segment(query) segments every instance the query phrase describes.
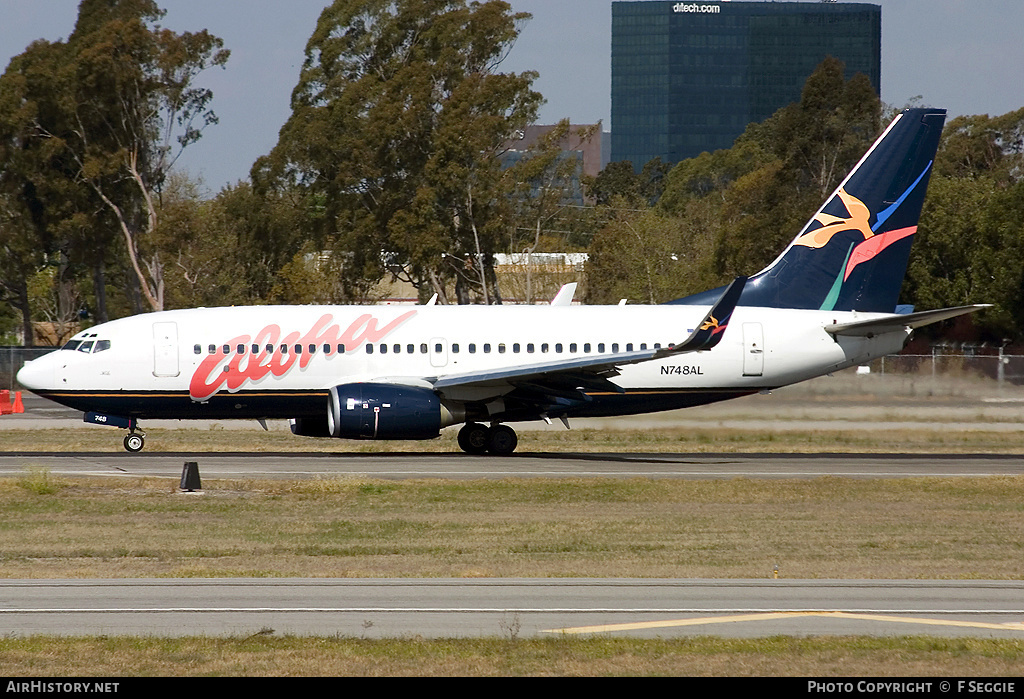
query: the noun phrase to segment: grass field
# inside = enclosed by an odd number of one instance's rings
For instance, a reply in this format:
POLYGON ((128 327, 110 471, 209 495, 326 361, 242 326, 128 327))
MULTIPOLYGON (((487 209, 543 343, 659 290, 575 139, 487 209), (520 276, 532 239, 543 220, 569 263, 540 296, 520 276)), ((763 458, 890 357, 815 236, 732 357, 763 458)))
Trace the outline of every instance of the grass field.
POLYGON ((641 640, 615 638, 485 639, 406 639, 302 638, 259 635, 246 638, 131 639, 112 637, 61 640, 41 637, 26 639, 0 638, 0 676, 71 677, 234 676, 651 676, 700 677, 727 676, 854 677, 1019 677, 1024 660, 1024 641, 914 637, 872 639, 857 637, 808 638, 641 640))
MULTIPOLYGON (((959 429, 935 430, 923 425, 881 429, 843 429, 841 422, 829 429, 801 429, 797 426, 784 430, 754 426, 746 428, 724 427, 712 423, 685 427, 650 427, 640 430, 583 428, 522 431, 518 453, 602 453, 668 452, 687 453, 811 453, 834 452, 865 453, 959 453, 1024 454, 1024 433, 975 425, 959 429)), ((146 452, 277 452, 344 453, 415 452, 460 453, 453 429, 444 432, 434 440, 381 442, 300 438, 280 429, 267 432, 258 429, 169 429, 148 427, 146 452)), ((94 426, 70 429, 50 430, 7 429, 0 433, 0 452, 122 452, 122 431, 94 426)))
POLYGON ((328 479, 293 481, 204 481, 205 496, 176 494, 177 483, 161 479, 57 478, 39 471, 0 481, 0 575, 7 578, 120 577, 598 577, 767 578, 775 567, 787 578, 972 578, 1019 579, 1024 576, 1024 477, 963 478, 762 480, 522 479, 468 481, 328 479))
MULTIPOLYGON (((61 478, 30 468, 18 478, 0 480, 0 575, 8 578, 109 577, 549 577, 768 577, 776 566, 785 578, 1024 579, 1024 478, 861 480, 854 479, 687 481, 614 480, 386 481, 344 478, 285 482, 204 480, 204 496, 183 496, 168 480, 61 478)), ((282 637, 271 634, 242 638, 0 638, 0 675, 15 676, 344 676, 670 675, 675 676, 1020 676, 1024 667, 1024 640, 859 637, 651 640, 612 638, 367 639, 282 637)), ((748 428, 728 427, 715 415, 685 429, 654 423, 644 428, 521 431, 521 450, 541 452, 876 452, 1024 453, 1024 438, 1012 428, 1021 409, 981 405, 959 385, 953 390, 919 390, 911 403, 862 395, 844 403, 821 393, 776 404, 748 402, 726 417, 750 420, 748 428), (765 406, 776 406, 770 414, 783 428, 757 427, 765 406), (825 416, 835 424, 826 429, 802 429, 802 423, 825 416), (846 429, 846 420, 875 420, 880 429, 846 429), (936 429, 928 420, 957 420, 957 429, 936 429)), ((380 451, 380 444, 296 438, 286 432, 213 427, 201 430, 147 428, 149 451, 380 451)), ((120 436, 110 429, 84 427, 59 431, 3 429, 0 451, 120 451, 120 436)), ((388 442, 387 451, 456 452, 452 431, 432 442, 388 442)))

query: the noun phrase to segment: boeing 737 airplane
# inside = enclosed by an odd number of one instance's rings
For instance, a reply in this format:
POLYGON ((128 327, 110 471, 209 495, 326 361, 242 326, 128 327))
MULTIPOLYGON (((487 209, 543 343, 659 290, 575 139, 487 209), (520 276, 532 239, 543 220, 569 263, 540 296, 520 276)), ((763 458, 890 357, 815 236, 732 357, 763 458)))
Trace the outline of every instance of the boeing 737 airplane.
POLYGON ((774 263, 748 279, 741 277, 725 288, 655 306, 570 306, 565 292, 547 306, 265 306, 175 310, 123 318, 81 331, 60 350, 27 363, 18 374, 18 383, 37 394, 86 413, 85 421, 126 428, 125 449, 138 452, 145 444, 138 420, 150 419, 289 419, 295 435, 359 439, 430 439, 449 425, 463 424, 457 439, 462 450, 474 454, 510 454, 518 442, 509 422, 576 418, 635 414, 695 406, 769 390, 870 361, 903 348, 915 328, 985 307, 979 305, 903 314, 894 312, 946 112, 911 108, 897 117, 774 263))

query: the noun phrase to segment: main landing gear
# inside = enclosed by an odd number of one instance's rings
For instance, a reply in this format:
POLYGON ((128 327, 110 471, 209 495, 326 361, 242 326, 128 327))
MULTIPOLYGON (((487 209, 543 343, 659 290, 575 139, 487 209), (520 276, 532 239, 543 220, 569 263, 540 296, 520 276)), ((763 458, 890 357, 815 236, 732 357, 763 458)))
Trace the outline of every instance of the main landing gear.
POLYGON ((461 449, 470 454, 481 455, 487 453, 494 455, 508 455, 514 452, 518 442, 517 435, 513 429, 503 424, 496 424, 490 427, 479 423, 470 422, 460 429, 458 436, 458 443, 461 449))

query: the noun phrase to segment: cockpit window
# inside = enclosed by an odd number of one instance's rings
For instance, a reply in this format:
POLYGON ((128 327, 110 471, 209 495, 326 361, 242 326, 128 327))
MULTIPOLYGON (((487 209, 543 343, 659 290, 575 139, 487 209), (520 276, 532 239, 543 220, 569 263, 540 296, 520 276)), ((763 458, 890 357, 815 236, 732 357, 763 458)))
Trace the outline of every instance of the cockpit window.
POLYGON ((78 348, 78 352, 89 353, 93 349, 94 341, 90 340, 82 343, 78 348))
POLYGON ((81 340, 73 340, 75 339, 69 341, 60 349, 65 350, 76 350, 81 343, 81 340))
POLYGON ((98 353, 110 349, 111 345, 111 341, 107 340, 98 340, 94 346, 93 353, 98 353))

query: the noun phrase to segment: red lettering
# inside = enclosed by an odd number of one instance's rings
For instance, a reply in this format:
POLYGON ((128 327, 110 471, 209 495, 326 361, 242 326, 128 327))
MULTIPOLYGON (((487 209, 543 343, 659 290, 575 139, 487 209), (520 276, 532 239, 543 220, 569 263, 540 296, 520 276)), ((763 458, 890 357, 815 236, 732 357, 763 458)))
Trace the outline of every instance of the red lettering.
MULTIPOLYGON (((284 377, 298 362, 300 370, 307 367, 315 354, 309 351, 309 345, 321 346, 326 343, 342 343, 348 352, 364 342, 375 342, 382 339, 417 313, 409 310, 378 329, 378 320, 370 314, 362 314, 343 331, 330 314, 322 315, 305 334, 293 330, 282 338, 280 326, 271 323, 252 336, 252 343, 259 346, 259 351, 228 355, 219 353, 207 355, 193 374, 189 387, 190 395, 194 401, 205 401, 225 387, 233 393, 248 383, 262 381, 269 373, 276 378, 284 377), (294 352, 296 344, 302 344, 302 352, 298 354, 294 352), (273 351, 266 350, 269 345, 273 351)), ((233 350, 238 344, 249 345, 250 335, 241 335, 226 342, 233 350)))

